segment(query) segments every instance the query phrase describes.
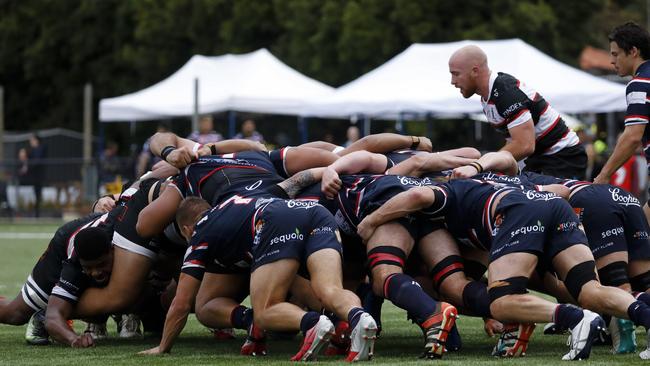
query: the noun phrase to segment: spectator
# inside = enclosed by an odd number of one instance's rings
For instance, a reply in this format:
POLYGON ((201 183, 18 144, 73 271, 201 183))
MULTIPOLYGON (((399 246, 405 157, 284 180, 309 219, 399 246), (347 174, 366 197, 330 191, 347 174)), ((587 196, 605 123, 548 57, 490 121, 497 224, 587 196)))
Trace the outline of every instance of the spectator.
POLYGON ((263 135, 256 131, 256 126, 254 120, 250 119, 246 119, 242 124, 241 128, 241 132, 234 136, 235 139, 246 139, 262 143, 263 144, 265 143, 263 135))
POLYGON ((34 211, 35 217, 40 217, 40 210, 42 199, 42 193, 44 177, 44 164, 43 160, 46 156, 46 148, 41 142, 40 138, 35 134, 32 134, 29 139, 29 150, 26 151, 27 157, 21 168, 28 181, 32 185, 35 198, 35 204, 34 211))
POLYGON ((106 183, 114 182, 120 173, 121 171, 121 163, 118 154, 119 148, 118 144, 114 141, 108 141, 104 150, 100 156, 100 171, 99 178, 102 185, 106 183))
POLYGON ((202 117, 199 122, 199 130, 191 133, 187 138, 198 143, 203 144, 214 142, 218 142, 223 140, 223 136, 214 130, 214 124, 212 116, 207 115, 202 117))
MULTIPOLYGON (((152 153, 149 147, 151 137, 149 137, 143 145, 142 150, 139 155, 137 161, 135 169, 135 177, 138 178, 151 169, 153 165, 162 160, 152 153)), ((167 124, 162 123, 158 125, 156 132, 169 132, 170 130, 167 124)))
POLYGON ((343 146, 347 147, 356 141, 359 140, 360 136, 360 131, 358 127, 354 126, 350 126, 347 130, 346 137, 347 137, 347 141, 345 142, 343 146))

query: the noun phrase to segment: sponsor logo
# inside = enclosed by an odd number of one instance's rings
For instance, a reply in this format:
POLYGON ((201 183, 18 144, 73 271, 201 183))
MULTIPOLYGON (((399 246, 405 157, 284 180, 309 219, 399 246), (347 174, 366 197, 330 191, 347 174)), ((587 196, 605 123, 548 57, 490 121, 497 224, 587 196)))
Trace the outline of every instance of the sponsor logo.
POLYGON ((519 240, 515 240, 515 241, 510 242, 500 246, 500 247, 492 251, 493 256, 494 255, 499 253, 505 249, 516 245, 519 244, 519 240))
POLYGON ((570 221, 568 222, 564 222, 559 224, 556 229, 558 231, 566 232, 569 231, 576 229, 580 227, 579 223, 575 221, 570 221))
POLYGON ((274 245, 280 243, 284 243, 289 241, 304 240, 304 235, 296 228, 294 232, 288 234, 284 234, 279 236, 274 237, 270 242, 270 245, 274 245))
POLYGON ((574 207, 573 209, 575 213, 578 217, 581 222, 583 221, 584 209, 585 208, 578 208, 574 207))
POLYGON ((509 116, 523 107, 523 105, 521 102, 517 102, 508 107, 505 111, 504 109, 503 115, 504 117, 508 117, 509 116))
POLYGON ((314 207, 318 205, 318 202, 313 200, 288 200, 287 203, 287 207, 292 208, 296 208, 309 209, 314 207))
POLYGON ((262 180, 258 180, 258 181, 250 185, 245 187, 246 190, 251 191, 256 189, 260 187, 262 183, 262 180))
POLYGON ((541 233, 545 232, 545 228, 542 223, 538 220, 536 224, 532 225, 524 226, 517 229, 518 230, 511 231, 511 238, 519 234, 526 235, 524 234, 535 233, 541 233))
POLYGON ((311 231, 310 236, 312 236, 324 234, 332 234, 334 233, 334 229, 331 227, 327 226, 323 226, 323 227, 316 228, 311 231))
POLYGON ((646 103, 646 99, 647 97, 646 92, 642 92, 636 91, 638 92, 631 92, 626 95, 626 100, 628 105, 631 104, 641 104, 645 105, 646 103))
POLYGON ((505 216, 501 214, 497 214, 494 220, 494 226, 491 232, 491 235, 495 237, 499 230, 499 229, 502 224, 505 217, 505 216))
POLYGON ((627 206, 640 206, 640 202, 637 198, 626 192, 621 192, 621 188, 609 188, 609 192, 611 193, 613 201, 622 205, 627 206))
POLYGON ((431 179, 427 177, 427 178, 418 179, 416 178, 401 176, 400 179, 400 183, 403 185, 418 186, 422 186, 431 185, 432 183, 431 179))
POLYGON ((649 237, 649 236, 648 232, 644 231, 638 231, 634 233, 633 237, 636 239, 648 239, 649 237))
POLYGON ((356 233, 356 229, 353 229, 349 222, 346 219, 343 214, 340 210, 337 210, 334 216, 336 223, 340 230, 349 235, 355 235, 356 233))
POLYGON ((255 234, 253 240, 253 246, 255 246, 259 244, 261 240, 261 233, 265 225, 265 224, 264 220, 260 219, 258 219, 255 224, 255 234))
POLYGON ((255 207, 256 209, 260 207, 270 203, 278 199, 274 198, 259 198, 261 199, 257 199, 255 203, 255 207))
POLYGON ((622 227, 618 227, 610 229, 609 229, 603 232, 601 232, 601 236, 603 239, 612 236, 616 236, 620 235, 624 233, 624 228, 622 227))
POLYGON ((519 177, 515 177, 504 175, 500 175, 492 173, 486 173, 482 175, 482 179, 492 181, 500 182, 504 182, 516 184, 521 184, 521 180, 519 177))
POLYGON ((555 199, 558 199, 562 197, 560 197, 551 192, 541 192, 529 190, 528 189, 525 193, 527 199, 537 201, 547 201, 555 199))

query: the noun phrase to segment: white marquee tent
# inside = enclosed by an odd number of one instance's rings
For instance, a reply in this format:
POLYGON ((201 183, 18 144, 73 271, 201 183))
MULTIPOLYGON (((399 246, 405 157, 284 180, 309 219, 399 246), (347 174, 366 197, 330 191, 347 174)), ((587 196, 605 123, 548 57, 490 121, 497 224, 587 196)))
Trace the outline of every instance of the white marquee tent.
POLYGON ((261 49, 251 53, 239 55, 230 54, 214 57, 195 55, 182 67, 169 77, 154 85, 131 94, 100 100, 99 121, 133 121, 159 119, 180 116, 191 116, 194 111, 194 80, 198 78, 199 90, 198 94, 199 106, 199 113, 209 113, 225 111, 235 111, 293 115, 299 115, 306 102, 330 96, 334 89, 324 84, 300 74, 277 59, 267 49, 261 49))
POLYGON ((311 105, 303 111, 304 115, 324 117, 343 118, 360 114, 371 118, 398 119, 401 113, 420 115, 433 114, 439 115, 477 113, 482 111, 478 95, 466 100, 450 83, 448 60, 454 51, 465 45, 473 44, 482 48, 487 53, 489 66, 494 71, 502 71, 511 74, 538 91, 557 109, 566 113, 601 112, 619 111, 626 109, 625 86, 596 77, 555 60, 519 39, 486 41, 466 41, 436 44, 414 44, 403 52, 376 69, 339 88, 329 97, 311 105))

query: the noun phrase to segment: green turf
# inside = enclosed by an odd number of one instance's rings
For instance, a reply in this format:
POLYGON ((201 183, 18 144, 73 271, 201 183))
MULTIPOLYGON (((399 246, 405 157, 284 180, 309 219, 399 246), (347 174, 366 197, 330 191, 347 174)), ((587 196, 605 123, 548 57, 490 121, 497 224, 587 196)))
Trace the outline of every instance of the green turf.
MULTIPOLYGON (((208 365, 289 364, 288 359, 298 348, 299 339, 278 341, 270 341, 269 356, 261 358, 239 356, 238 351, 244 335, 240 330, 235 341, 215 341, 207 331, 192 316, 171 354, 162 357, 138 356, 137 352, 157 345, 157 339, 149 338, 142 340, 121 340, 115 338, 115 325, 109 320, 109 332, 112 338, 98 343, 97 348, 77 350, 58 345, 41 347, 26 346, 24 342, 24 326, 19 327, 0 325, 0 365, 88 365, 208 365)), ((386 303, 383 313, 383 332, 376 345, 374 364, 423 365, 427 364, 468 366, 472 365, 509 364, 546 365, 559 364, 562 355, 567 349, 565 336, 545 336, 541 334, 542 325, 538 326, 526 357, 522 359, 504 360, 490 357, 489 353, 495 342, 483 333, 481 320, 467 317, 461 318, 458 322, 463 339, 463 348, 461 352, 448 354, 441 360, 421 360, 417 358, 422 342, 419 328, 406 321, 404 312, 386 303)), ((0 239, 0 296, 11 298, 16 296, 35 262, 47 245, 48 240, 18 239, 0 239)), ((635 354, 612 356, 606 346, 594 347, 591 360, 580 364, 601 365, 628 364, 646 364, 635 354)), ((0 225, 0 232, 53 232, 55 227, 48 225, 0 225)), ((330 363, 339 362, 341 357, 320 357, 321 362, 330 363)), ((645 335, 640 328, 637 333, 639 344, 645 345, 645 335)), ((74 326, 79 330, 84 327, 78 320, 74 326)))

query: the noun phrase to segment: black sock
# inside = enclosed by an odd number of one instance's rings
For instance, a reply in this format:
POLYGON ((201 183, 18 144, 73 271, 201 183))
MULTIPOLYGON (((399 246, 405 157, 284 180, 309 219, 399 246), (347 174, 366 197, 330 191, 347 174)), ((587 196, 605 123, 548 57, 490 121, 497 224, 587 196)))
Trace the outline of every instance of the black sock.
POLYGON ((313 311, 308 311, 302 318, 300 324, 300 328, 305 336, 308 331, 308 330, 315 326, 318 322, 320 317, 320 313, 313 311))
POLYGON ((490 302, 487 290, 487 285, 481 282, 471 281, 464 287, 462 295, 464 308, 472 312, 472 315, 483 317, 491 318, 490 309, 490 302))
POLYGON ((637 325, 645 326, 646 330, 650 328, 650 306, 643 302, 644 301, 637 300, 628 307, 627 312, 631 321, 632 321, 637 325))
POLYGON ((413 315, 418 323, 422 323, 431 316, 435 312, 437 303, 431 297, 426 294, 413 278, 405 274, 397 273, 389 276, 386 280, 384 286, 385 297, 401 308, 413 315))
POLYGON ((575 327, 584 317, 583 310, 573 305, 567 304, 559 304, 556 308, 554 313, 553 322, 558 325, 562 329, 571 329, 575 327))
POLYGON ((348 322, 350 329, 354 329, 356 326, 360 318, 360 315, 363 314, 364 310, 362 308, 356 307, 350 310, 348 314, 348 322))
POLYGON ((253 321, 253 310, 242 305, 237 306, 231 313, 230 319, 232 324, 233 328, 240 329, 248 329, 253 321))

